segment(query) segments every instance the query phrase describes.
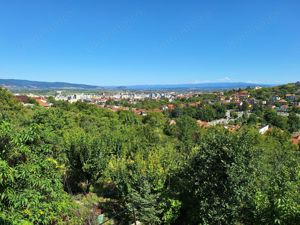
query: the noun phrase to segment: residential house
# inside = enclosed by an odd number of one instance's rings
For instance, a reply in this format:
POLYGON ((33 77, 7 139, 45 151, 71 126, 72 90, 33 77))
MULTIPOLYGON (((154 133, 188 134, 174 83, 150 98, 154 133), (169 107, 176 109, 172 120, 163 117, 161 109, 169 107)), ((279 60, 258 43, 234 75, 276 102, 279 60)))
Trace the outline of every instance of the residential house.
POLYGON ((164 111, 167 111, 169 109, 168 106, 164 105, 160 108, 164 111))
POLYGON ((289 108, 289 106, 287 105, 281 105, 278 110, 278 111, 283 112, 287 112, 289 108))
POLYGON ((15 98, 19 101, 23 103, 28 103, 30 98, 28 96, 24 95, 16 95, 15 98))
POLYGON ((278 96, 273 96, 272 99, 272 101, 278 101, 282 99, 278 96))
POLYGON ((285 98, 290 101, 294 101, 296 97, 295 94, 287 94, 286 93, 285 98))
POLYGON ((265 134, 269 129, 269 125, 267 125, 259 129, 259 133, 261 134, 265 134))
POLYGON ((35 99, 37 103, 41 106, 46 108, 50 107, 50 104, 48 103, 46 98, 42 97, 33 97, 33 99, 35 99))
POLYGON ((206 127, 205 128, 210 126, 210 124, 206 121, 197 120, 197 122, 198 126, 202 127, 206 127))
POLYGON ((170 120, 169 125, 176 125, 176 121, 174 120, 170 120))
POLYGON ((299 145, 300 143, 300 133, 299 132, 292 135, 292 143, 296 145, 299 145))
POLYGON ((173 104, 168 104, 167 106, 169 110, 171 110, 175 109, 175 105, 173 104))
POLYGON ((281 105, 287 105, 288 103, 286 100, 282 99, 277 102, 281 105))

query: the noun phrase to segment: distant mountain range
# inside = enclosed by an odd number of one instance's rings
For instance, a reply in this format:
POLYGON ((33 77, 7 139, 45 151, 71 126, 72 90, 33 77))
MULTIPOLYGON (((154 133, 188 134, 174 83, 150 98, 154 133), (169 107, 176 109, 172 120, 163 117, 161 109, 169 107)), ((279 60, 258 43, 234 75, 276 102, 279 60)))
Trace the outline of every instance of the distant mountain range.
POLYGON ((41 90, 62 89, 84 89, 89 90, 96 89, 100 88, 97 86, 80 84, 76 84, 61 82, 52 82, 32 81, 27 80, 9 79, 0 79, 0 86, 13 90, 41 90))
POLYGON ((123 88, 131 90, 157 90, 166 89, 173 90, 171 89, 178 90, 217 90, 228 89, 243 88, 260 86, 261 87, 269 87, 273 85, 264 84, 260 84, 241 82, 213 82, 211 83, 201 83, 185 84, 181 84, 151 85, 135 85, 124 87, 123 88))
POLYGON ((4 87, 11 90, 68 90, 72 89, 93 90, 101 89, 101 90, 105 89, 110 90, 108 89, 115 90, 205 90, 213 90, 230 89, 252 87, 258 86, 267 87, 272 86, 272 85, 241 82, 229 82, 207 83, 183 84, 156 85, 141 85, 119 86, 99 86, 93 85, 77 84, 61 82, 49 82, 35 81, 12 79, 0 79, 0 86, 4 87))

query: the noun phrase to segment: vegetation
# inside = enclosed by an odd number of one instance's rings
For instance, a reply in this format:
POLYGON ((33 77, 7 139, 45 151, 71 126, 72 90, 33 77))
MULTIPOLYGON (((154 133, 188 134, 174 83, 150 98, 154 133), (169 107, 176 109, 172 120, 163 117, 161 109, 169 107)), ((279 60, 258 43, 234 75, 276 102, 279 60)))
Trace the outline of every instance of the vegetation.
MULTIPOLYGON (((296 225, 300 220, 300 163, 299 146, 291 144, 290 133, 300 129, 298 117, 291 113, 288 118, 282 118, 271 110, 256 108, 251 115, 240 119, 245 122, 240 130, 231 132, 220 126, 205 129, 198 126, 197 120, 211 120, 225 117, 226 107, 220 104, 210 104, 203 102, 198 106, 180 107, 181 102, 171 113, 150 112, 145 116, 139 116, 130 111, 115 112, 89 104, 80 102, 72 104, 52 100, 53 107, 46 109, 38 106, 27 108, 18 103, 8 91, 0 88, 0 224, 96 224, 96 216, 103 212, 106 219, 112 219, 106 224, 132 224, 136 219, 144 224, 207 224, 266 225, 279 224, 296 225), (274 125, 274 129, 264 135, 260 134, 253 124, 267 122, 274 125), (176 122, 170 124, 171 119, 176 122)), ((149 108, 156 107, 155 103, 149 101, 144 103, 149 108)))

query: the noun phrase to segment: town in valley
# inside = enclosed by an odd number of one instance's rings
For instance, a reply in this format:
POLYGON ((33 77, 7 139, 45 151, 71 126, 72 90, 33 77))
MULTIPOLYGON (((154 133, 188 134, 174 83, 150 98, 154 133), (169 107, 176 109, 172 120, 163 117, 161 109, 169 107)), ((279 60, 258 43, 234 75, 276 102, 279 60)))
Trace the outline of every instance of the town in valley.
MULTIPOLYGON (((188 114, 197 120, 197 124, 202 127, 207 127, 219 125, 223 126, 227 129, 234 130, 238 129, 244 124, 255 124, 260 133, 263 134, 269 130, 281 123, 287 123, 287 125, 280 125, 288 129, 288 119, 290 115, 295 116, 300 118, 300 82, 285 85, 270 87, 263 87, 259 86, 244 88, 214 91, 188 90, 149 90, 145 91, 141 90, 113 90, 97 91, 99 90, 81 92, 78 90, 60 90, 52 91, 52 94, 37 94, 36 91, 29 91, 25 94, 14 92, 15 98, 19 100, 24 106, 29 107, 41 106, 46 108, 51 107, 58 102, 66 102, 70 103, 83 102, 95 105, 101 108, 105 108, 116 112, 124 110, 131 111, 140 116, 145 116, 149 113, 153 112, 166 114, 170 117, 169 124, 176 124, 175 118, 182 114, 188 114), (270 114, 261 113, 266 111, 270 114)), ((297 144, 300 143, 300 133, 295 130, 290 129, 293 143, 297 144)))

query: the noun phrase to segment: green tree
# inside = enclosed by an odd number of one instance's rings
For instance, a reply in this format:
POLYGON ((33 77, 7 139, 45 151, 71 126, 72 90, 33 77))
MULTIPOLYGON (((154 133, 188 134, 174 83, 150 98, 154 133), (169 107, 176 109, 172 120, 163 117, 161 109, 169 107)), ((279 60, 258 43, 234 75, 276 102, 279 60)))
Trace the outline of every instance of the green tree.
POLYGON ((216 117, 216 111, 212 106, 208 105, 205 105, 201 107, 197 110, 197 116, 196 114, 197 119, 199 119, 205 121, 211 121, 215 119, 216 117))
POLYGON ((282 129, 287 129, 288 125, 287 122, 287 118, 283 117, 284 116, 277 115, 276 111, 272 110, 266 110, 264 116, 264 118, 268 124, 269 122, 270 124, 282 129))
POLYGON ((296 132, 300 130, 300 117, 296 115, 298 114, 292 112, 290 114, 289 112, 288 121, 288 130, 291 132, 296 132))
POLYGON ((256 152, 253 146, 252 141, 255 136, 243 134, 243 138, 220 130, 210 131, 202 142, 200 149, 197 153, 176 177, 179 181, 177 188, 180 193, 180 198, 183 203, 182 208, 181 220, 186 222, 182 224, 233 224, 239 221, 242 211, 247 209, 247 203, 249 199, 249 189, 251 181, 251 173, 255 172, 255 167, 250 166, 253 159, 255 158, 256 152))
POLYGON ((67 223, 72 222, 67 217, 72 215, 75 208, 68 195, 63 190, 62 176, 64 171, 64 165, 59 164, 51 155, 52 149, 48 146, 39 141, 39 132, 38 127, 33 126, 20 132, 14 132, 13 128, 7 123, 0 124, 0 139, 2 144, 1 148, 0 157, 0 220, 1 224, 31 224, 36 224, 67 223))
POLYGON ((256 224, 285 224, 290 225, 297 224, 300 219, 300 197, 299 186, 300 178, 299 174, 300 164, 299 152, 296 146, 293 146, 290 141, 290 135, 275 128, 271 134, 259 143, 261 151, 260 157, 256 160, 258 169, 255 175, 255 194, 253 199, 255 206, 254 217, 252 221, 256 224))

